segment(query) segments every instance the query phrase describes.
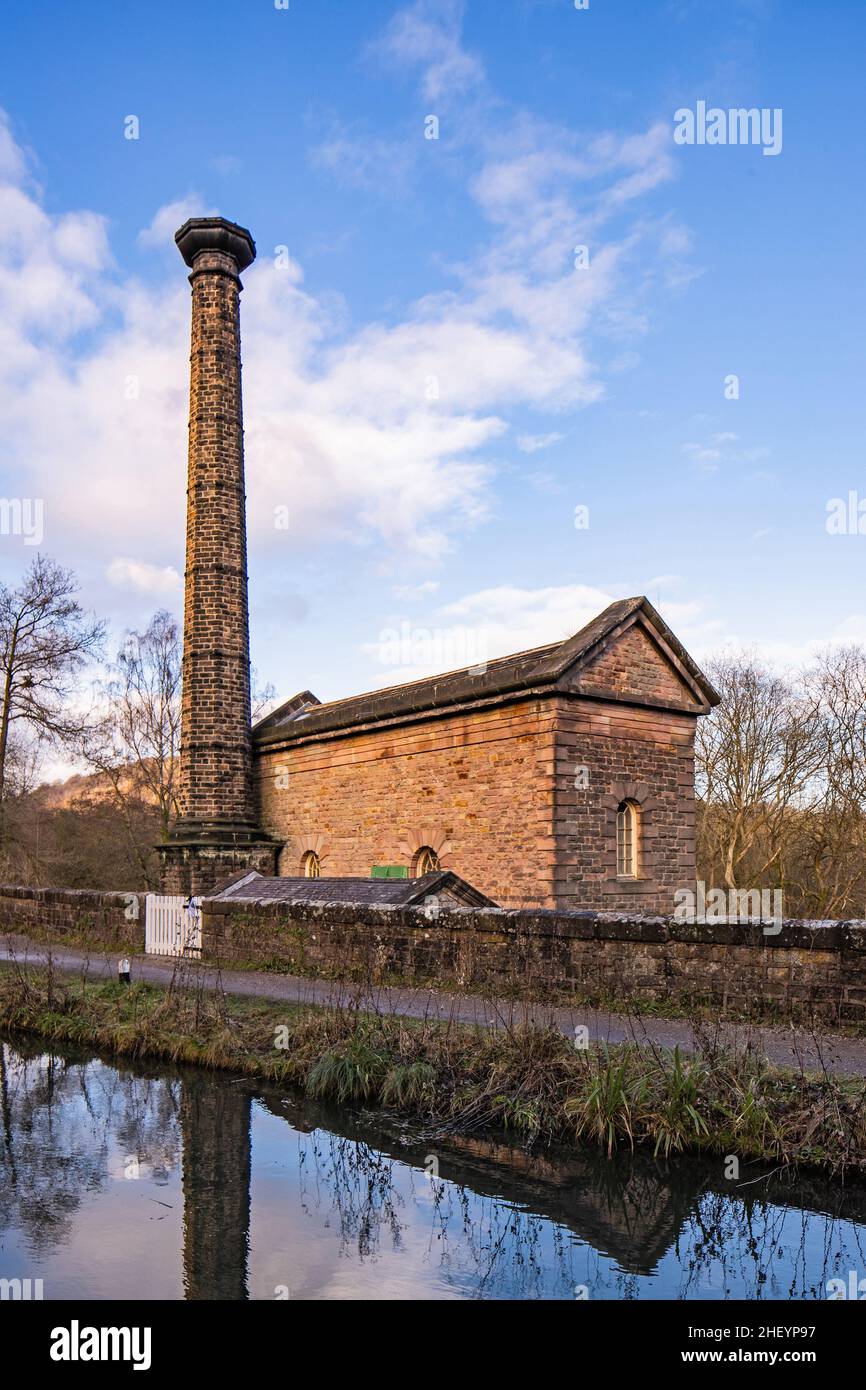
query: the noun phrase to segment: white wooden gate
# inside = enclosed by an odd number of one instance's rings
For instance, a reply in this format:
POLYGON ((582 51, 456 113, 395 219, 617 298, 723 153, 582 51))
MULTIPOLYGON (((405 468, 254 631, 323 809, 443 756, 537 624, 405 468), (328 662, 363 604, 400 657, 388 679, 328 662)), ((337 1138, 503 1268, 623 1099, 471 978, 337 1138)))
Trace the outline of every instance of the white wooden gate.
POLYGON ((200 900, 196 898, 148 894, 146 898, 146 953, 165 956, 199 957, 201 952, 201 919, 200 900))

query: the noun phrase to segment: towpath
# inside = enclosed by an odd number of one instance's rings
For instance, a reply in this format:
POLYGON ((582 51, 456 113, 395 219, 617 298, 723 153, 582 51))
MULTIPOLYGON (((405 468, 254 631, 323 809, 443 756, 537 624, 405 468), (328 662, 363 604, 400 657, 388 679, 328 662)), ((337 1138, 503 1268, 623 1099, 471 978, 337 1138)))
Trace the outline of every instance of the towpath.
MULTIPOLYGON (((690 1021, 589 1009, 585 1007, 530 1004, 424 988, 383 986, 369 992, 354 986, 317 978, 241 970, 217 969, 209 965, 150 956, 131 957, 132 979, 167 985, 173 978, 182 988, 222 989, 228 993, 291 1003, 332 1007, 352 1005, 365 1011, 497 1027, 517 1026, 527 1021, 554 1025, 570 1036, 585 1026, 590 1044, 617 1043, 630 1040, 667 1049, 695 1050, 695 1031, 690 1021)), ((866 1077, 866 1039, 833 1033, 815 1033, 791 1026, 767 1026, 727 1023, 714 1025, 713 1033, 731 1044, 751 1042, 775 1065, 814 1072, 825 1070, 837 1075, 866 1077)), ((56 969, 97 979, 117 978, 117 957, 59 946, 49 948, 56 969)), ((1 935, 0 962, 16 962, 26 967, 45 966, 48 947, 20 935, 1 935)))

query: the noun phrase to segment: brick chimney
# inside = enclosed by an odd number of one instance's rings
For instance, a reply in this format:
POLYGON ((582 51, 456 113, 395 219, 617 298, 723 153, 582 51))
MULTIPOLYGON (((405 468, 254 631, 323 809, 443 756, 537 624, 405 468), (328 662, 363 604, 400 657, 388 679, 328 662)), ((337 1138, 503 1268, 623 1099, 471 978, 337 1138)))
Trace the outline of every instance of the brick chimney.
POLYGON ((164 893, 205 893, 236 872, 254 869, 274 874, 277 844, 258 829, 252 787, 249 637, 239 310, 240 274, 255 260, 255 246, 249 231, 222 218, 195 218, 184 223, 174 238, 191 273, 192 317, 180 785, 180 814, 165 845, 160 847, 164 893))

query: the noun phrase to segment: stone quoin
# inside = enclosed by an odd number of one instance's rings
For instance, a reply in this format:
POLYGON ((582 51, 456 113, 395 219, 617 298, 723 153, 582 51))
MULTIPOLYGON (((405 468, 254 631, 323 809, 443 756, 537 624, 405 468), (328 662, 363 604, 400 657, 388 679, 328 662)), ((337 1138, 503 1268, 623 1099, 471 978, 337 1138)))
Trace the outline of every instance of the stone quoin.
POLYGON ((695 889, 694 739, 697 720, 719 701, 717 693, 645 597, 618 600, 567 640, 401 686, 324 704, 306 689, 251 728, 249 646, 239 311, 240 275, 256 257, 250 232, 220 217, 188 220, 175 237, 191 273, 192 323, 180 794, 181 813, 161 851, 163 892, 207 893, 233 876, 251 872, 288 877, 412 877, 447 870, 502 906, 671 913, 677 891, 695 889))

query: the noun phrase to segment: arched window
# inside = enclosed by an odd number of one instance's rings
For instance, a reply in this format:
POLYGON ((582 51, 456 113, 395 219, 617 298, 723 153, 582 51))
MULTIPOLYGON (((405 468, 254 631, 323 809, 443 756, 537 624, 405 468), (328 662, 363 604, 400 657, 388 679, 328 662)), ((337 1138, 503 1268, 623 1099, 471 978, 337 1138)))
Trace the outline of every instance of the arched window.
POLYGON ((413 868, 413 877, 420 877, 430 873, 439 871, 440 865, 437 853, 429 846, 423 846, 416 852, 413 868))
POLYGON ((319 856, 315 851, 306 851, 302 858, 302 872, 304 877, 309 878, 317 878, 321 877, 321 864, 319 856))
POLYGON ((639 809, 637 803, 631 800, 625 800, 619 806, 617 812, 617 875, 621 877, 637 877, 639 861, 639 809))

